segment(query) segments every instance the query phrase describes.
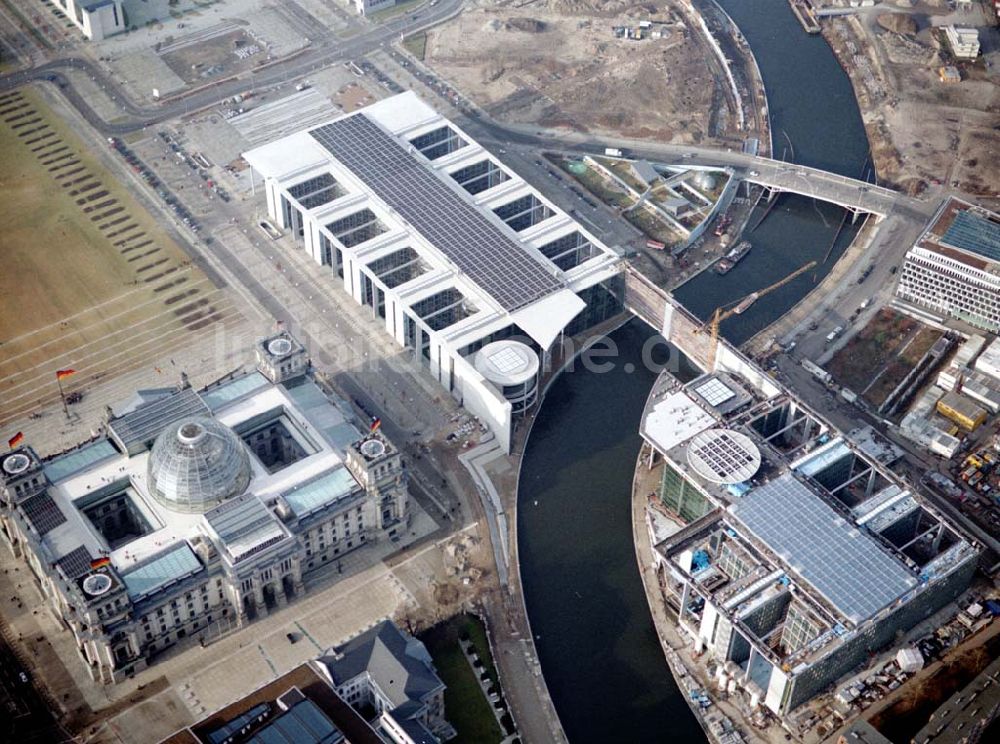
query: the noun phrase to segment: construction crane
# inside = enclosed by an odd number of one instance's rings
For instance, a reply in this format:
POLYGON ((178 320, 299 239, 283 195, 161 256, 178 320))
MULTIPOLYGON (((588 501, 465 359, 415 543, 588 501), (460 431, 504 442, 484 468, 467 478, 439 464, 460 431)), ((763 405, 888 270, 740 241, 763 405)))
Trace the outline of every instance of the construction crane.
POLYGON ((816 266, 816 261, 813 259, 782 279, 764 288, 751 293, 731 303, 716 308, 708 321, 695 332, 701 333, 706 331, 710 331, 710 348, 706 368, 710 371, 714 370, 719 338, 719 330, 721 322, 748 309, 752 304, 762 297, 792 281, 799 276, 816 266))

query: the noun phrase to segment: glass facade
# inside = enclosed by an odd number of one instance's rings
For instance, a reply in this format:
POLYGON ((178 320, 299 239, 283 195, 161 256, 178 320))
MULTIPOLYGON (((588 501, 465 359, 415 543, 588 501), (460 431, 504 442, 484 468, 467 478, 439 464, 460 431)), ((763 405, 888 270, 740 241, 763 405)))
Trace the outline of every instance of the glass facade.
POLYGON ((661 484, 661 498, 667 508, 679 515, 681 519, 688 523, 694 521, 708 513, 712 507, 709 501, 680 473, 671 467, 669 463, 664 463, 663 476, 661 484))

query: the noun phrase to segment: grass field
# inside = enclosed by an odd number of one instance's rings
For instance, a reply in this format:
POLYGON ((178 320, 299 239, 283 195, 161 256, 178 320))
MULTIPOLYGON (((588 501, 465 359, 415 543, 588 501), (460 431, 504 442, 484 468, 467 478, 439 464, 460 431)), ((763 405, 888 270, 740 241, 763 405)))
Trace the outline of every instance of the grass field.
POLYGON ((431 628, 420 636, 427 647, 433 659, 436 670, 447 687, 445 694, 445 716, 458 732, 458 736, 452 740, 453 744, 488 744, 502 741, 504 735, 478 683, 475 675, 459 644, 460 637, 471 640, 491 679, 497 685, 498 676, 492 660, 485 630, 478 619, 469 615, 460 615, 431 628))
POLYGON ((0 418, 11 421, 58 396, 51 376, 57 368, 73 367, 79 373, 71 379, 71 388, 85 386, 87 381, 130 369, 189 339, 191 334, 233 313, 226 299, 199 270, 190 266, 186 255, 153 218, 99 162, 65 122, 61 121, 34 91, 18 90, 0 96, 0 218, 4 223, 3 269, 0 273, 0 418))
POLYGON ((828 365, 829 371, 838 382, 861 395, 874 406, 879 406, 942 335, 939 331, 922 325, 915 319, 884 307, 869 322, 862 330, 851 339, 833 356, 828 365))

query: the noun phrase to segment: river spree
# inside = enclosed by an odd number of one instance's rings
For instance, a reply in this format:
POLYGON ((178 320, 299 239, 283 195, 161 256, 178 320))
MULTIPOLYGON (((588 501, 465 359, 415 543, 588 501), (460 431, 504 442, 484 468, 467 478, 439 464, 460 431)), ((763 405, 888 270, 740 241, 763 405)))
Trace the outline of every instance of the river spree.
MULTIPOLYGON (((640 441, 636 426, 655 374, 642 364, 642 345, 655 336, 641 321, 634 320, 610 337, 621 353, 608 373, 587 372, 582 365, 561 377, 549 393, 533 427, 522 467, 518 513, 520 563, 528 611, 546 680, 570 742, 702 741, 699 725, 675 687, 653 627, 634 557, 629 492, 640 441)), ((659 344, 657 358, 661 363, 665 347, 659 344)), ((691 377, 690 367, 681 374, 691 377)))
MULTIPOLYGON (((868 141, 850 82, 824 38, 806 34, 792 13, 786 0, 722 0, 718 1, 742 31, 758 61, 767 92, 775 157, 859 178, 868 172, 868 141)), ((854 226, 849 219, 832 250, 831 244, 844 215, 842 208, 801 196, 784 195, 759 228, 742 236, 754 245, 750 253, 725 278, 707 270, 678 289, 674 296, 699 317, 708 317, 715 308, 778 281, 808 261, 816 260, 817 268, 790 282, 723 324, 722 333, 733 342, 741 343, 780 317, 826 275, 854 237, 862 219, 854 226)), ((753 226, 765 210, 759 208, 748 223, 753 226)))
MULTIPOLYGON (((545 678, 571 744, 594 742, 701 742, 705 738, 670 674, 652 624, 635 561, 629 501, 633 471, 640 443, 637 432, 641 410, 656 374, 641 363, 642 347, 653 334, 636 320, 610 336, 620 352, 611 372, 597 373, 578 365, 555 381, 534 424, 522 464, 517 523, 521 572, 527 607, 545 678)), ((725 0, 721 3, 740 27, 754 50, 766 83, 777 156, 790 140, 785 158, 803 163, 857 177, 862 175, 869 147, 848 79, 823 39, 804 34, 785 0, 725 0)), ((822 261, 842 220, 842 210, 801 197, 783 197, 764 223, 748 236, 755 248, 725 280, 708 271, 679 289, 677 298, 704 318, 717 306, 780 279, 810 259, 822 261)), ((813 287, 812 272, 760 301, 722 328, 728 338, 740 342, 781 315, 813 287)), ((818 268, 817 279, 826 273, 854 235, 853 230, 844 230, 826 265, 818 268)), ((687 380, 694 372, 679 367, 678 376, 687 380)))

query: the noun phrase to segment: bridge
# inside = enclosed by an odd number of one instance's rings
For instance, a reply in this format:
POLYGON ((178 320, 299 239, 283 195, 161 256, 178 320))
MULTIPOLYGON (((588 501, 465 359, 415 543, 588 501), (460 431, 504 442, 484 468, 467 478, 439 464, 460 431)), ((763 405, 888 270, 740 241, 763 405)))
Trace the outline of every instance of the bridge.
POLYGON ((518 144, 538 149, 571 154, 603 155, 607 146, 627 148, 625 154, 630 159, 641 159, 678 166, 712 168, 732 168, 739 179, 762 186, 774 193, 793 193, 835 204, 856 213, 867 213, 882 218, 894 211, 921 219, 927 217, 927 205, 903 193, 868 182, 812 167, 724 148, 628 141, 596 140, 587 135, 495 121, 484 115, 460 117, 462 126, 481 142, 501 147, 518 144))
POLYGON ((793 193, 835 204, 856 213, 870 213, 884 218, 904 197, 897 191, 866 182, 810 167, 755 156, 753 164, 742 176, 744 181, 765 187, 772 193, 793 193))

